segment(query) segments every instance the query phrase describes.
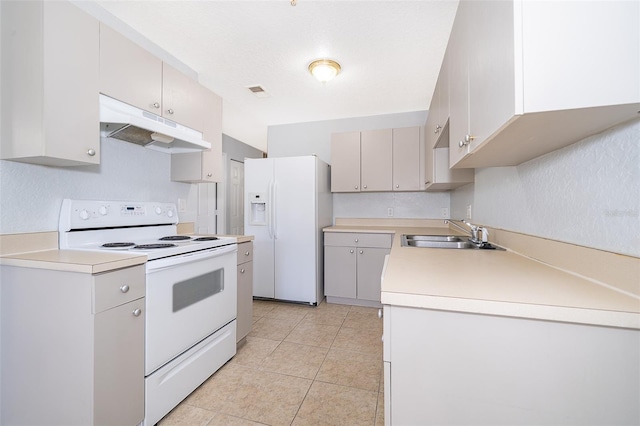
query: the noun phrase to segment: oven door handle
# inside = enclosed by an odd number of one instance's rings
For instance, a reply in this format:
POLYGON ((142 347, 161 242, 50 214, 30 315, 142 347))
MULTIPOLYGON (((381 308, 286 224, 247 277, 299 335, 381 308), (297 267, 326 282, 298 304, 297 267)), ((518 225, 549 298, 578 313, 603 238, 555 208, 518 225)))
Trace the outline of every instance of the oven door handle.
POLYGON ((237 244, 232 244, 219 247, 217 247, 196 252, 149 261, 146 264, 146 268, 147 272, 153 272, 174 267, 178 265, 182 266, 186 264, 218 257, 227 254, 237 252, 237 244))

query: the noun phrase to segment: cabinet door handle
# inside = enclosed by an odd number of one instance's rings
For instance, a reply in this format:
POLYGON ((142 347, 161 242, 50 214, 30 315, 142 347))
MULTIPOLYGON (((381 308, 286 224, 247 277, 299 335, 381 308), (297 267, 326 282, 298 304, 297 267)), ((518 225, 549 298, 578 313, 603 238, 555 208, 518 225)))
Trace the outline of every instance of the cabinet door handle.
POLYGON ((399 186, 397 183, 395 187, 396 187, 397 190, 399 187, 399 186))
POLYGON ((174 114, 174 110, 173 109, 169 109, 166 111, 170 114, 174 114))
POLYGON ((241 273, 245 273, 245 269, 241 269, 240 272, 241 273))
POLYGON ((130 289, 129 285, 125 284, 120 287, 120 291, 123 293, 127 293, 130 289))
POLYGON ((211 178, 212 177, 212 173, 208 173, 207 176, 207 177, 211 178))
POLYGON ((363 188, 366 189, 367 189, 367 185, 363 185, 363 188))
POLYGON ((353 189, 358 190, 358 186, 357 185, 353 187, 355 188, 353 189))
POLYGON ((248 252, 247 250, 244 254, 246 255, 244 256, 249 256, 250 254, 249 250, 248 252))
POLYGON ((95 156, 96 152, 94 149, 88 149, 87 151, 87 155, 91 156, 95 156))
POLYGON ((363 254, 363 250, 360 250, 359 253, 362 254, 363 254))
POLYGON ((352 250, 351 248, 350 253, 353 254, 354 252, 353 248, 352 250))
POLYGON ((382 309, 378 309, 378 318, 382 319, 383 317, 383 311, 382 309))
POLYGON ((158 108, 160 108, 160 104, 158 102, 154 102, 153 105, 153 107, 157 109, 158 108))
POLYGON ((136 308, 132 313, 135 317, 139 317, 141 315, 142 311, 140 308, 136 308))

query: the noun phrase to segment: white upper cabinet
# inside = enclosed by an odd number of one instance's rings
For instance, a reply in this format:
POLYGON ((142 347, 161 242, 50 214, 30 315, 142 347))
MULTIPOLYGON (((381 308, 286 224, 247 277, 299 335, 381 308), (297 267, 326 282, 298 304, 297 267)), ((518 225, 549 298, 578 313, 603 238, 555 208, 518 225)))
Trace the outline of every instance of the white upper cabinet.
POLYGON ((420 127, 410 127, 393 129, 393 191, 416 191, 420 189, 420 183, 421 179, 420 172, 420 127))
POLYGON ((331 192, 356 192, 415 191, 421 189, 420 150, 420 127, 409 128, 385 129, 336 133, 332 134, 331 143, 331 192))
POLYGON ((1 82, 2 104, 2 129, 0 151, 0 158, 30 163, 57 166, 96 164, 100 163, 99 114, 98 98, 99 66, 98 48, 99 40, 99 22, 71 3, 46 1, 4 2, 0 4, 1 11, 2 45, 2 71, 1 82))
POLYGON ((171 180, 192 183, 210 183, 223 181, 222 148, 222 98, 204 87, 198 85, 200 98, 198 104, 203 106, 202 122, 198 125, 203 128, 203 139, 211 144, 211 148, 202 152, 171 154, 171 180))
POLYGON ((203 131, 205 111, 204 99, 202 91, 207 91, 199 83, 180 72, 166 63, 162 63, 162 67, 163 71, 162 76, 162 116, 185 126, 198 130, 203 131))
POLYGON ((185 126, 202 132, 205 114, 203 102, 202 90, 206 90, 196 81, 172 67, 121 34, 101 23, 100 28, 100 92, 108 96, 137 107, 185 126))
POLYGON ((450 165, 458 167, 478 167, 515 165, 562 147, 618 124, 638 117, 640 106, 640 38, 637 33, 640 22, 640 3, 626 1, 588 2, 497 1, 461 0, 448 46, 450 102, 450 165))
POLYGON ((100 92, 106 95, 155 114, 162 115, 163 64, 161 60, 113 29, 101 23, 100 28, 100 92))
POLYGON ((393 142, 392 129, 361 131, 361 150, 360 154, 361 168, 361 191, 392 191, 392 168, 393 142))
POLYGON ((360 192, 360 150, 361 136, 359 131, 335 133, 331 135, 331 192, 360 192))

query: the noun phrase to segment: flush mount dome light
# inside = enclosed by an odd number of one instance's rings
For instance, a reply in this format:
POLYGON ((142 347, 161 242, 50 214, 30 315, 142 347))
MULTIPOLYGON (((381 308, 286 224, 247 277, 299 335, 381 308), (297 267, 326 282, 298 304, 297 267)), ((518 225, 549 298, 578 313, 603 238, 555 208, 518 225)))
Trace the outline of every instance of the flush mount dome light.
POLYGON ((326 82, 332 79, 340 73, 341 69, 340 64, 335 61, 327 59, 320 59, 316 60, 309 64, 308 68, 310 73, 317 79, 321 82, 326 82))

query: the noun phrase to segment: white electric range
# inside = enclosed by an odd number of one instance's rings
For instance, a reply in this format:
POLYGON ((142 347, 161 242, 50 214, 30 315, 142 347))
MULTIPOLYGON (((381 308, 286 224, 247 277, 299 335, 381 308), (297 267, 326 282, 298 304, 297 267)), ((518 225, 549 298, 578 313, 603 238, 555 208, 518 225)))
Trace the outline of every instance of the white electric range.
POLYGON ((232 357, 236 351, 237 241, 231 237, 181 235, 177 234, 178 216, 175 203, 114 201, 74 200, 65 199, 62 205, 59 224, 59 249, 110 251, 146 255, 145 338, 145 425, 154 425, 184 398, 232 357))

